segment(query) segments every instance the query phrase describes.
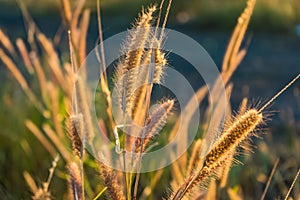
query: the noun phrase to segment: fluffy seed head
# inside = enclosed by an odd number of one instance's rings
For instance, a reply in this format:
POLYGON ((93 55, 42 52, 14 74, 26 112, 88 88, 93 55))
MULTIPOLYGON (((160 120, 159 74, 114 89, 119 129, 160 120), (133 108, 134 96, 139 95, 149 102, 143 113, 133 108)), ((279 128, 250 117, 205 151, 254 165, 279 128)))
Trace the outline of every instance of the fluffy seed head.
POLYGON ((214 164, 217 164, 220 158, 226 154, 234 148, 238 146, 242 141, 248 137, 251 132, 255 129, 257 125, 261 123, 263 119, 262 113, 259 113, 256 109, 253 109, 249 110, 244 114, 236 119, 230 127, 224 131, 220 138, 209 152, 206 157, 205 159, 204 166, 210 166, 214 164))
POLYGON ((250 109, 243 114, 237 117, 230 126, 224 130, 221 136, 217 141, 212 148, 208 153, 205 158, 203 166, 196 170, 179 188, 173 195, 172 199, 182 199, 195 185, 203 183, 208 178, 215 172, 217 168, 221 166, 225 163, 227 158, 235 148, 239 146, 243 141, 249 137, 250 133, 254 131, 257 126, 263 122, 263 114, 255 109, 250 109))
POLYGON ((83 133, 83 124, 82 115, 70 116, 66 123, 67 132, 72 144, 72 148, 74 155, 78 156, 80 159, 82 155, 82 142, 81 138, 83 133))

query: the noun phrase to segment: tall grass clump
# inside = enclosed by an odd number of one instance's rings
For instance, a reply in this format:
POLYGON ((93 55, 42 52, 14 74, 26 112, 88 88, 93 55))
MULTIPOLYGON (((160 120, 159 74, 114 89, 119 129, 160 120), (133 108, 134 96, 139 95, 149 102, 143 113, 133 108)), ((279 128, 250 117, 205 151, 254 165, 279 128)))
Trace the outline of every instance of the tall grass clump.
MULTIPOLYGON (((111 155, 106 152, 97 152, 96 133, 89 104, 92 95, 86 88, 85 78, 76 75, 87 55, 87 39, 91 13, 90 9, 85 7, 85 0, 72 1, 61 0, 61 12, 64 29, 61 33, 69 40, 69 59, 64 59, 53 39, 48 38, 37 26, 20 0, 19 3, 26 26, 27 39, 18 38, 14 44, 0 28, 0 59, 19 84, 30 101, 39 113, 40 123, 28 118, 23 121, 25 125, 43 146, 54 161, 46 181, 39 187, 28 169, 24 169, 24 177, 30 189, 32 199, 66 198, 71 199, 111 199, 116 200, 129 199, 217 199, 224 195, 225 198, 238 199, 243 198, 230 184, 230 170, 232 165, 239 163, 238 154, 251 152, 250 140, 255 136, 259 136, 259 128, 265 125, 269 115, 267 109, 270 105, 276 99, 299 78, 300 73, 272 98, 259 106, 248 106, 248 99, 244 97, 237 115, 232 113, 230 103, 225 103, 227 112, 225 117, 222 108, 225 102, 219 102, 223 97, 230 99, 233 86, 230 79, 246 54, 246 49, 241 47, 255 6, 256 0, 248 0, 246 7, 238 19, 227 47, 221 68, 220 76, 215 80, 209 95, 207 86, 201 86, 195 93, 194 97, 200 103, 196 105, 193 100, 189 101, 185 107, 181 108, 184 118, 170 116, 176 108, 176 99, 164 97, 159 101, 154 109, 150 110, 154 84, 162 84, 165 73, 165 66, 173 64, 168 59, 168 54, 161 49, 167 37, 164 32, 173 0, 144 8, 130 29, 121 51, 121 55, 115 66, 112 78, 106 72, 100 75, 99 90, 103 99, 104 117, 96 119, 104 134, 114 142, 113 150, 123 158, 118 165, 132 168, 121 171, 108 166, 105 161, 111 161, 111 155), (188 127, 193 126, 191 119, 196 110, 207 99, 207 104, 201 125, 192 145, 179 159, 168 167, 151 173, 139 173, 144 154, 160 145, 171 141, 179 129, 182 135, 188 136, 188 127), (56 194, 50 188, 56 189, 54 184, 50 185, 53 175, 63 180, 69 191, 56 194), (116 88, 116 102, 122 121, 114 120, 113 115, 113 103, 111 87, 116 88), (126 151, 139 156, 128 159, 125 155, 126 151), (124 136, 121 128, 131 131, 124 136), (37 88, 30 87, 34 82, 38 83, 37 88), (22 67, 16 64, 22 60, 22 67), (135 130, 136 126, 143 127, 135 130), (221 90, 224 85, 225 91, 221 90), (160 26, 162 31, 158 31, 160 26)), ((103 44, 100 4, 97 0, 97 14, 100 49, 97 53, 100 71, 105 71, 105 50, 103 44)), ((299 171, 297 166, 297 174, 291 186, 279 192, 287 198, 296 184, 299 171)), ((256 191, 264 198, 269 186, 269 181, 263 191, 256 191)), ((278 164, 277 161, 269 178, 270 182, 278 164)), ((55 41, 59 41, 63 38, 56 34, 55 41)), ((174 153, 182 147, 174 145, 174 153)), ((182 138, 182 145, 187 146, 185 138, 182 138)))

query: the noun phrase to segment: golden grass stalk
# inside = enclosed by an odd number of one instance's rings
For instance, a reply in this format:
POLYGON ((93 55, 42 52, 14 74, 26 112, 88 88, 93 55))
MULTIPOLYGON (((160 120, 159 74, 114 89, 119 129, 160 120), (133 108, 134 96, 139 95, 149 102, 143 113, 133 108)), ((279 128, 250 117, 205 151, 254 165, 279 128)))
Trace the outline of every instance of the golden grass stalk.
POLYGON ((68 24, 70 24, 71 18, 72 18, 72 14, 69 0, 61 0, 61 4, 63 9, 63 13, 68 24))
POLYGON ((18 68, 10 57, 1 49, 0 50, 0 58, 5 65, 11 72, 11 73, 15 78, 21 86, 24 91, 30 91, 29 93, 33 93, 30 90, 28 86, 27 82, 24 77, 21 73, 18 68))
POLYGON ((90 18, 90 11, 89 9, 85 9, 82 16, 82 21, 81 19, 79 27, 80 33, 78 45, 79 61, 80 64, 84 62, 84 60, 86 57, 86 42, 88 29, 90 18))
POLYGON ((211 100, 211 105, 212 106, 207 109, 213 108, 212 113, 207 113, 206 112, 209 123, 203 125, 205 130, 204 135, 202 138, 203 140, 202 147, 199 157, 200 155, 200 159, 201 163, 204 160, 202 160, 210 149, 211 149, 214 143, 218 138, 221 133, 222 132, 216 132, 216 130, 224 124, 224 119, 226 122, 226 117, 227 117, 229 113, 229 119, 231 119, 231 109, 229 104, 229 100, 232 92, 233 84, 228 84, 224 91, 219 94, 221 99, 217 102, 213 103, 216 99, 211 100))
POLYGON ((18 49, 23 60, 23 62, 29 73, 32 74, 34 73, 34 70, 31 62, 30 57, 25 44, 23 40, 20 38, 19 37, 16 41, 16 46, 17 44, 18 49))
POLYGON ((70 195, 70 198, 77 200, 82 200, 84 199, 83 192, 82 182, 81 175, 78 165, 74 162, 71 162, 68 166, 70 176, 69 181, 69 189, 72 195, 70 195))
POLYGON ((86 136, 91 145, 93 142, 91 141, 93 141, 95 134, 93 125, 92 121, 92 117, 90 109, 88 103, 89 97, 89 93, 86 91, 84 82, 82 79, 82 77, 78 77, 75 83, 77 103, 78 107, 78 113, 75 114, 82 114, 83 118, 83 120, 84 132, 82 136, 82 140, 84 141, 86 136))
POLYGON ((40 61, 37 54, 34 51, 30 53, 31 62, 32 62, 37 78, 39 82, 39 85, 43 100, 46 102, 48 101, 49 97, 49 95, 47 87, 47 80, 44 72, 40 61))
MULTIPOLYGON (((173 127, 169 137, 169 141, 171 141, 175 136, 178 130, 184 133, 186 133, 182 135, 187 135, 188 128, 190 124, 193 115, 205 97, 208 91, 207 87, 201 87, 194 95, 184 108, 183 113, 185 113, 185 117, 181 119, 179 117, 178 119, 173 127), (196 101, 197 103, 194 102, 196 101)), ((187 160, 187 156, 185 153, 178 161, 179 164, 181 169, 182 170, 186 169, 187 160)), ((187 139, 185 138, 181 138, 182 145, 181 143, 179 147, 176 148, 185 148, 187 144, 187 139)), ((173 164, 177 164, 177 161, 176 163, 173 164)))
POLYGON ((38 49, 35 42, 35 34, 40 32, 34 21, 28 12, 28 11, 24 2, 20 0, 17 1, 17 2, 20 8, 25 24, 27 31, 27 39, 29 43, 32 50, 38 52, 38 49))
POLYGON ((288 198, 297 180, 300 173, 300 169, 298 169, 298 171, 289 189, 286 195, 284 200, 288 200, 288 198))
MULTIPOLYGON (((85 0, 78 0, 76 3, 75 7, 72 11, 72 15, 71 24, 69 24, 69 27, 71 31, 72 39, 72 43, 73 43, 75 47, 78 47, 79 40, 80 36, 80 33, 78 29, 78 24, 81 13, 85 3, 85 0)), ((76 48, 76 52, 77 51, 80 50, 76 48)))
POLYGON ((41 103, 39 102, 34 94, 31 89, 30 89, 26 80, 11 58, 0 48, 0 58, 7 68, 11 73, 20 85, 29 99, 33 102, 37 109, 43 113, 44 108, 43 107, 41 103))
POLYGON ((210 185, 209 183, 209 187, 205 196, 204 200, 216 200, 217 198, 216 199, 217 195, 217 185, 215 180, 211 180, 210 185))
POLYGON ((51 107, 52 115, 52 120, 54 128, 56 133, 60 138, 64 138, 64 136, 65 136, 63 131, 62 124, 63 117, 60 112, 59 103, 59 89, 52 84, 52 82, 48 82, 47 87, 48 90, 46 91, 51 91, 49 96, 50 98, 51 107))
MULTIPOLYGON (((242 60, 246 53, 245 49, 240 50, 241 45, 247 29, 250 20, 255 6, 256 0, 248 0, 247 5, 243 12, 240 16, 236 25, 233 32, 226 50, 223 61, 222 66, 221 76, 217 78, 210 95, 211 95, 209 108, 207 109, 207 113, 212 113, 215 105, 220 98, 222 94, 222 89, 226 86, 232 75, 242 60)), ((208 124, 210 123, 205 123, 208 124)))
POLYGON ((1 43, 6 50, 7 48, 7 50, 11 55, 15 55, 15 51, 14 47, 9 38, 2 30, 1 28, 0 31, 0 45, 1 43))
POLYGON ((260 124, 263 122, 263 118, 262 114, 255 109, 251 109, 242 115, 237 117, 229 127, 224 130, 220 138, 214 145, 213 147, 208 153, 205 158, 203 166, 189 177, 184 184, 179 187, 174 194, 171 199, 177 200, 182 199, 184 195, 191 191, 191 190, 196 184, 201 183, 211 176, 215 171, 219 167, 223 165, 226 161, 228 154, 235 148, 240 145, 243 141, 249 137, 251 132, 260 124))
POLYGON ((223 61, 222 67, 222 71, 227 72, 228 72, 228 76, 223 76, 223 79, 227 79, 225 81, 226 83, 228 79, 232 74, 236 68, 239 64, 243 57, 243 56, 240 55, 245 55, 246 52, 242 51, 239 52, 240 47, 247 29, 250 20, 253 12, 256 1, 257 0, 247 0, 247 5, 240 17, 238 18, 238 22, 234 30, 229 42, 223 61), (245 53, 240 53, 243 52, 245 53))
POLYGON ((117 77, 116 81, 119 83, 118 87, 120 91, 119 92, 120 95, 119 100, 121 104, 123 111, 131 115, 132 101, 132 95, 135 89, 134 86, 139 67, 141 63, 145 45, 148 40, 150 32, 151 24, 153 18, 153 14, 157 8, 155 6, 148 8, 147 12, 143 11, 140 17, 134 26, 134 28, 131 33, 127 40, 128 46, 125 46, 126 56, 125 60, 120 63, 117 68, 117 77))
POLYGON ((68 94, 69 90, 69 86, 70 85, 66 84, 63 73, 60 66, 61 66, 59 58, 57 52, 56 52, 52 43, 44 34, 40 33, 38 33, 37 36, 37 38, 40 44, 43 48, 47 55, 47 60, 51 70, 55 76, 56 80, 59 84, 62 89, 68 94))

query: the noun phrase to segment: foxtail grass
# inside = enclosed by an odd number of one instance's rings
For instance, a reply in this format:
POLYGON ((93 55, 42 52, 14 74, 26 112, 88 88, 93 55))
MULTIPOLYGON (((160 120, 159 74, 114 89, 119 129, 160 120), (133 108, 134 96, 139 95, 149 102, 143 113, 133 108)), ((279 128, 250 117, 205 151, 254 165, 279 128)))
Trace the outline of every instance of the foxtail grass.
POLYGON ((182 198, 195 186, 200 183, 205 181, 208 178, 215 173, 216 169, 224 164, 226 161, 228 154, 238 146, 246 139, 248 138, 250 134, 254 131, 257 126, 263 122, 263 118, 262 113, 260 113, 255 109, 251 109, 244 114, 236 118, 229 127, 225 129, 216 143, 208 153, 205 158, 203 166, 189 177, 184 184, 179 187, 176 191, 171 199, 177 200, 182 198))

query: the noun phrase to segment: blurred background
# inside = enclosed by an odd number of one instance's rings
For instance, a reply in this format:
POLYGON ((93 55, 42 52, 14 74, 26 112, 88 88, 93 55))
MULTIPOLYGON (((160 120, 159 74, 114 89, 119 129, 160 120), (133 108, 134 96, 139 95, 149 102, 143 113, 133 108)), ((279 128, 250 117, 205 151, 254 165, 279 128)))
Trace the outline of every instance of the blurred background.
MULTIPOLYGON (((233 76, 232 80, 234 87, 231 100, 233 109, 236 110, 243 97, 247 97, 254 102, 268 100, 295 76, 300 72, 300 0, 258 0, 246 35, 244 44, 248 49, 246 56, 233 76)), ((51 159, 43 147, 24 125, 24 119, 29 118, 39 122, 39 114, 31 104, 18 84, 0 61, 0 78, 1 82, 0 95, 0 195, 8 199, 26 198, 30 196, 30 192, 23 178, 23 171, 29 171, 37 181, 42 181, 47 175, 51 159)), ((246 159, 247 166, 234 167, 232 174, 242 173, 246 176, 235 177, 233 183, 241 182, 245 184, 243 188, 244 193, 251 193, 253 187, 262 187, 273 165, 275 158, 280 158, 279 170, 275 177, 275 182, 270 188, 270 197, 277 197, 281 195, 281 187, 290 184, 300 164, 300 81, 298 81, 276 101, 270 110, 275 111, 266 131, 270 134, 263 135, 264 140, 255 140, 256 153, 246 159), (281 180, 287 180, 284 185, 275 184, 281 180), (248 183, 256 186, 248 187, 248 183)), ((226 1, 218 0, 190 0, 182 1, 174 0, 170 13, 169 22, 167 27, 184 33, 196 40, 205 48, 217 65, 221 66, 227 44, 238 17, 242 12, 246 4, 246 0, 230 0, 226 1)), ((102 0, 102 21, 104 38, 128 29, 143 6, 152 5, 155 1, 145 0, 102 0)), ((24 0, 29 12, 42 32, 46 33, 48 37, 53 38, 61 26, 60 1, 56 0, 24 0)), ((0 28, 14 41, 17 37, 26 38, 23 19, 17 2, 13 0, 0 0, 0 28)), ((96 11, 96 1, 88 0, 86 7, 91 8, 92 12, 88 38, 88 51, 93 49, 98 37, 96 11)), ((59 51, 68 57, 68 46, 67 35, 64 34, 59 45, 59 51)), ((58 180, 54 180, 58 184, 52 188, 57 192, 66 187, 58 180)), ((300 192, 299 183, 294 192, 300 192)), ((185 75, 190 76, 188 69, 185 75)), ((193 84, 197 85, 197 79, 193 84)))

